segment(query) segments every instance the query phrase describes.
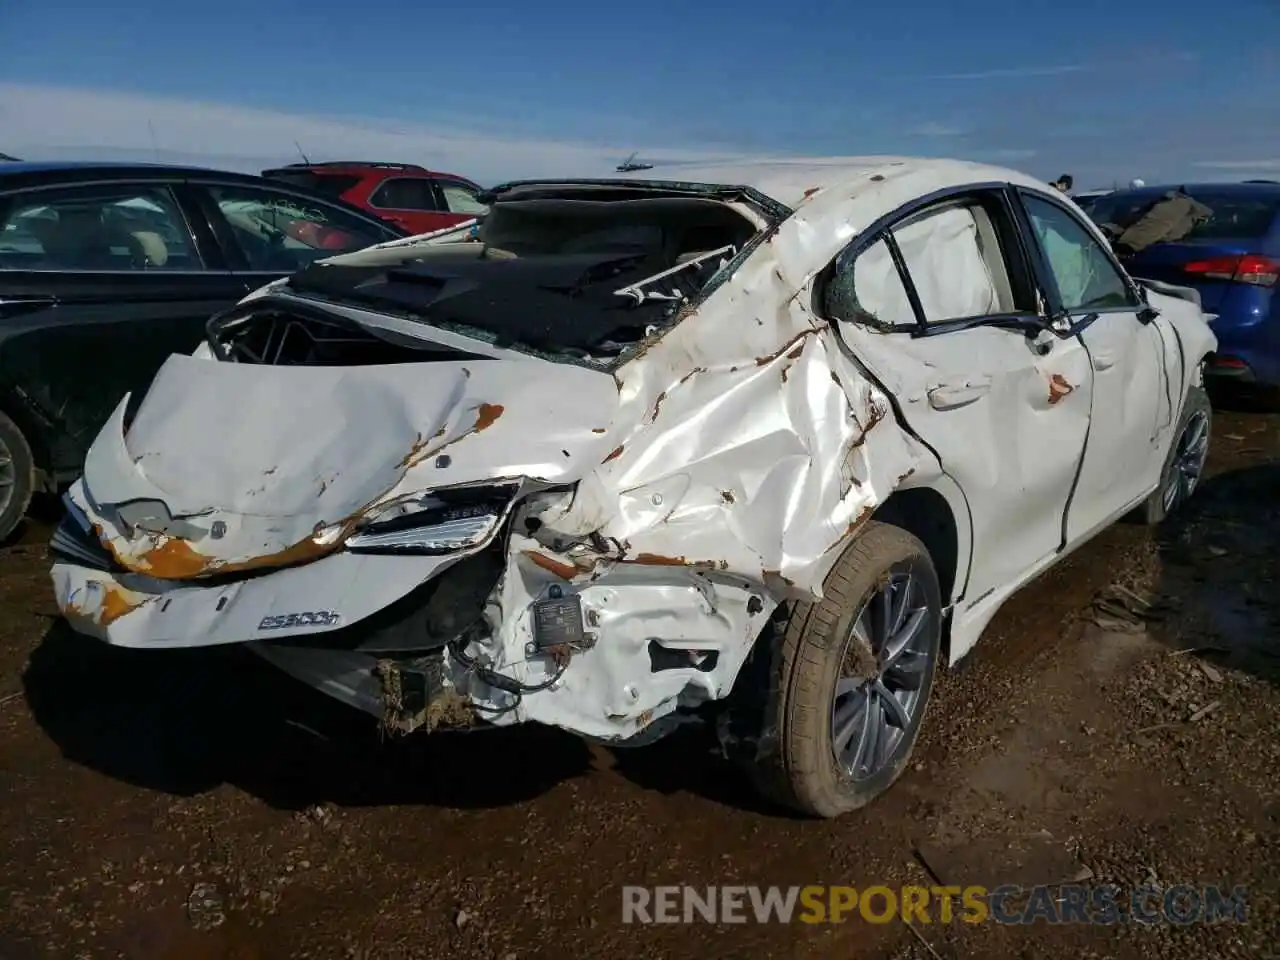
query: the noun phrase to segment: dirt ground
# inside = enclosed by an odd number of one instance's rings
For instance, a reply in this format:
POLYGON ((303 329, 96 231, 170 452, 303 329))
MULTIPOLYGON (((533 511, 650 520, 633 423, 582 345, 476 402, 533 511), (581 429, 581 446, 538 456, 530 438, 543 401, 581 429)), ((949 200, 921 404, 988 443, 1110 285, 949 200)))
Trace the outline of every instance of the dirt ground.
MULTIPOLYGON (((255 661, 225 653, 117 651, 70 635, 56 618, 47 578, 46 527, 34 525, 0 556, 0 957, 259 958, 729 958, 1188 958, 1276 956, 1280 928, 1280 417, 1241 409, 1217 411, 1210 477, 1184 517, 1157 532, 1118 524, 1027 588, 1002 611, 966 665, 941 681, 913 767, 890 793, 866 810, 834 822, 800 821, 759 805, 737 771, 711 757, 708 737, 695 731, 642 750, 611 752, 541 728, 382 742, 361 719, 255 661), (1047 831, 1097 883, 1248 886, 1247 923, 1068 926, 842 924, 622 925, 621 885, 929 884, 918 850, 961 842, 969 852, 1047 831), (1117 583, 1120 608, 1100 611, 1094 599, 1117 583)), ((1064 881, 1061 865, 1030 863, 1044 882, 1064 881)))

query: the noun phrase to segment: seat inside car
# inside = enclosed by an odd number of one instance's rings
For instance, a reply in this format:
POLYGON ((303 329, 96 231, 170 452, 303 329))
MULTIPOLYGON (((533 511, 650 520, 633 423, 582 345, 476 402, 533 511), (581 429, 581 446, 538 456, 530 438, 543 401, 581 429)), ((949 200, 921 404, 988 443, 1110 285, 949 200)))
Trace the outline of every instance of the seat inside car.
POLYGON ((64 269, 99 270, 118 266, 118 259, 113 252, 109 232, 102 223, 98 207, 64 207, 59 209, 56 222, 48 232, 43 243, 47 254, 55 262, 51 265, 64 269))

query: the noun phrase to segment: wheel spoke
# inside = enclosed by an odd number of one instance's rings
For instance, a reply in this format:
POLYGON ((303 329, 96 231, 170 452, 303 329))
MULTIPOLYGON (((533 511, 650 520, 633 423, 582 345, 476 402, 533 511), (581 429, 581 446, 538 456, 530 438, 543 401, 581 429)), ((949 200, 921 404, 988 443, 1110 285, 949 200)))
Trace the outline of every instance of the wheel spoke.
MULTIPOLYGON (((872 625, 879 627, 878 633, 883 637, 890 635, 893 621, 893 584, 891 580, 881 588, 876 597, 877 618, 878 622, 872 625)), ((873 651, 879 652, 873 643, 873 651)))
POLYGON ((915 584, 912 576, 909 571, 902 581, 893 587, 893 596, 896 601, 896 609, 891 624, 886 631, 886 643, 890 642, 901 630, 904 622, 910 610, 911 599, 915 591, 915 584))
POLYGON ((873 628, 870 606, 869 603, 863 610, 851 628, 853 642, 865 645, 868 650, 873 650, 873 628))
POLYGON ((873 694, 881 705, 886 722, 891 726, 899 730, 905 730, 910 722, 910 717, 905 707, 882 682, 878 681, 873 685, 873 694))
POLYGON ((914 610, 905 618, 905 623, 900 623, 898 628, 885 644, 885 651, 884 664, 886 669, 892 668, 903 654, 913 646, 920 633, 928 614, 927 609, 922 607, 914 610))
POLYGON ((880 698, 874 695, 869 686, 866 700, 865 721, 862 734, 854 760, 854 773, 872 773, 878 765, 884 723, 884 709, 880 698))
POLYGON ((898 658, 892 668, 886 670, 883 680, 895 690, 916 690, 920 688, 929 662, 929 655, 915 651, 908 651, 898 658))
POLYGON ((1197 417, 1194 421, 1191 429, 1188 433, 1186 448, 1189 452, 1198 451, 1204 443, 1206 439, 1207 425, 1205 418, 1201 417, 1197 417))
POLYGON ((847 752, 850 744, 861 723, 865 722, 868 693, 861 691, 847 698, 841 706, 834 712, 832 720, 832 745, 838 757, 843 757, 847 752))

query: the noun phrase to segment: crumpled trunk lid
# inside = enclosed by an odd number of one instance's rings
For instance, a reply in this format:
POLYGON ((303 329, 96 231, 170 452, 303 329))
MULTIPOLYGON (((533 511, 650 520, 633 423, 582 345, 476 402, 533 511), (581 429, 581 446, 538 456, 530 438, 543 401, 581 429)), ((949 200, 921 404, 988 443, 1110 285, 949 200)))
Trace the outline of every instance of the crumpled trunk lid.
POLYGON ((434 487, 508 478, 529 478, 554 483, 575 480, 607 453, 609 426, 618 401, 616 384, 609 374, 538 360, 478 360, 354 367, 278 366, 218 362, 175 355, 164 364, 125 433, 123 401, 88 452, 83 481, 71 492, 118 563, 134 571, 172 580, 303 562, 336 549, 361 519, 392 502, 434 487))

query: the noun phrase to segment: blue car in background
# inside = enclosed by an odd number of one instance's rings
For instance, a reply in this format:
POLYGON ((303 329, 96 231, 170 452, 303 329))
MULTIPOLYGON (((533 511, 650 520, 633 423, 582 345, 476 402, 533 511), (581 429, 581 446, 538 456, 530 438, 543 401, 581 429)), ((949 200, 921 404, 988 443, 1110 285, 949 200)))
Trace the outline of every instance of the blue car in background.
POLYGON ((1117 191, 1076 201, 1097 224, 1129 225, 1172 189, 1179 189, 1212 211, 1212 216, 1176 242, 1157 243, 1130 255, 1117 251, 1130 274, 1198 289, 1205 312, 1218 315, 1211 325, 1220 343, 1206 368, 1206 375, 1259 385, 1280 386, 1280 253, 1280 183, 1255 181, 1240 183, 1183 184, 1177 187, 1153 186, 1117 191))

